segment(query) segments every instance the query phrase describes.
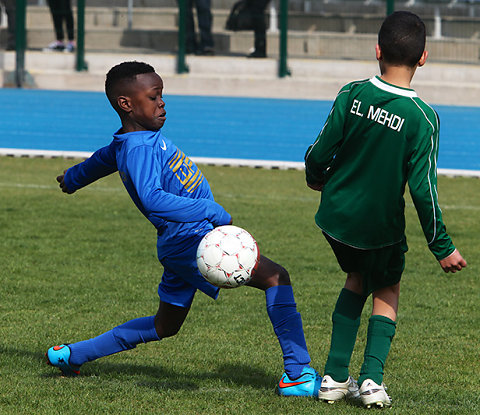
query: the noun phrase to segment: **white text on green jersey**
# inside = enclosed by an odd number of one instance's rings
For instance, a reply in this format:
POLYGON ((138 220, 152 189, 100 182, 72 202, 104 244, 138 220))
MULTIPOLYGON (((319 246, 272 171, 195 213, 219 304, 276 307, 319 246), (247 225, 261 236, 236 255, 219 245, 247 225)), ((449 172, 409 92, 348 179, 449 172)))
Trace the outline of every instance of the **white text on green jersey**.
MULTIPOLYGON (((368 109, 366 118, 376 122, 400 133, 400 131, 404 123, 405 119, 395 114, 389 112, 379 107, 376 108, 371 104, 368 109)), ((360 117, 364 117, 364 114, 360 111, 362 103, 361 101, 354 99, 350 111, 350 113, 360 117)))

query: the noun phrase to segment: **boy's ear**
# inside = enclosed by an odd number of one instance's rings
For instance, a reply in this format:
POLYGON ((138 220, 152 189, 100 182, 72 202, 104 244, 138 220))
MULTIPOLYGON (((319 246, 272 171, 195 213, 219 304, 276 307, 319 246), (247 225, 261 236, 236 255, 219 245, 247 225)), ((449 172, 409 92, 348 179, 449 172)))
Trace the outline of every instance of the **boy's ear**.
POLYGON ((375 48, 376 58, 379 62, 380 61, 383 59, 381 49, 379 45, 377 44, 375 48))
POLYGON ((117 99, 117 104, 119 108, 125 112, 131 112, 132 109, 131 106, 130 98, 126 96, 119 96, 117 99))
POLYGON ((429 51, 425 50, 422 55, 418 63, 419 68, 420 67, 424 65, 425 64, 428 57, 428 52, 429 51))

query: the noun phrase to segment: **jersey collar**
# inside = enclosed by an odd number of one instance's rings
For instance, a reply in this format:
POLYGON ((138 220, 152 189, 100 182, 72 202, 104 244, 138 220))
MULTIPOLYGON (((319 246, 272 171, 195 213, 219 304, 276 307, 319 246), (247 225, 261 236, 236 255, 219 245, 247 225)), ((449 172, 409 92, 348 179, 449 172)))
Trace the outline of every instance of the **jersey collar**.
POLYGON ((371 77, 370 82, 377 87, 387 92, 388 92, 406 97, 410 98, 414 98, 417 97, 417 93, 414 91, 415 90, 398 87, 391 84, 387 83, 379 78, 380 77, 376 76, 372 78, 371 77))

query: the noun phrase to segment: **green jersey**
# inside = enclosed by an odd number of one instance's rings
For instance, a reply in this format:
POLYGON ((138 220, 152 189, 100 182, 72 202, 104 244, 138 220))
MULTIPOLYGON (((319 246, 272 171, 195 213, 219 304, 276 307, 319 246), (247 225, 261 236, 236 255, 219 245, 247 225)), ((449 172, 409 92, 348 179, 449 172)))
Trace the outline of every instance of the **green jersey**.
POLYGON ((376 249, 402 242, 405 236, 404 193, 407 181, 429 248, 438 260, 449 256, 455 249, 444 225, 437 198, 437 162, 439 139, 439 120, 435 111, 418 97, 414 90, 402 88, 387 83, 378 77, 350 83, 342 88, 336 98, 326 122, 315 143, 309 147, 305 156, 307 184, 325 183, 319 208, 315 218, 317 224, 323 231, 340 242, 361 249, 376 249))

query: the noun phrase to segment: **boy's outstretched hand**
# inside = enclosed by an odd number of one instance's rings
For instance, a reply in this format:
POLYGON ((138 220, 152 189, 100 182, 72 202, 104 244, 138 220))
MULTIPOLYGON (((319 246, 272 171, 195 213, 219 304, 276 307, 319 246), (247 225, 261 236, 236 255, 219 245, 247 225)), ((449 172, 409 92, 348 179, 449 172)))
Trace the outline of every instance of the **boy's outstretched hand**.
POLYGON ((65 170, 62 175, 56 177, 57 182, 59 182, 59 186, 62 190, 62 192, 64 192, 68 194, 71 194, 75 192, 69 190, 66 185, 64 181, 64 178, 67 170, 65 170))
POLYGON ((446 273, 450 272, 455 273, 456 271, 460 271, 467 266, 467 263, 456 248, 453 253, 447 257, 439 261, 441 267, 446 273))

